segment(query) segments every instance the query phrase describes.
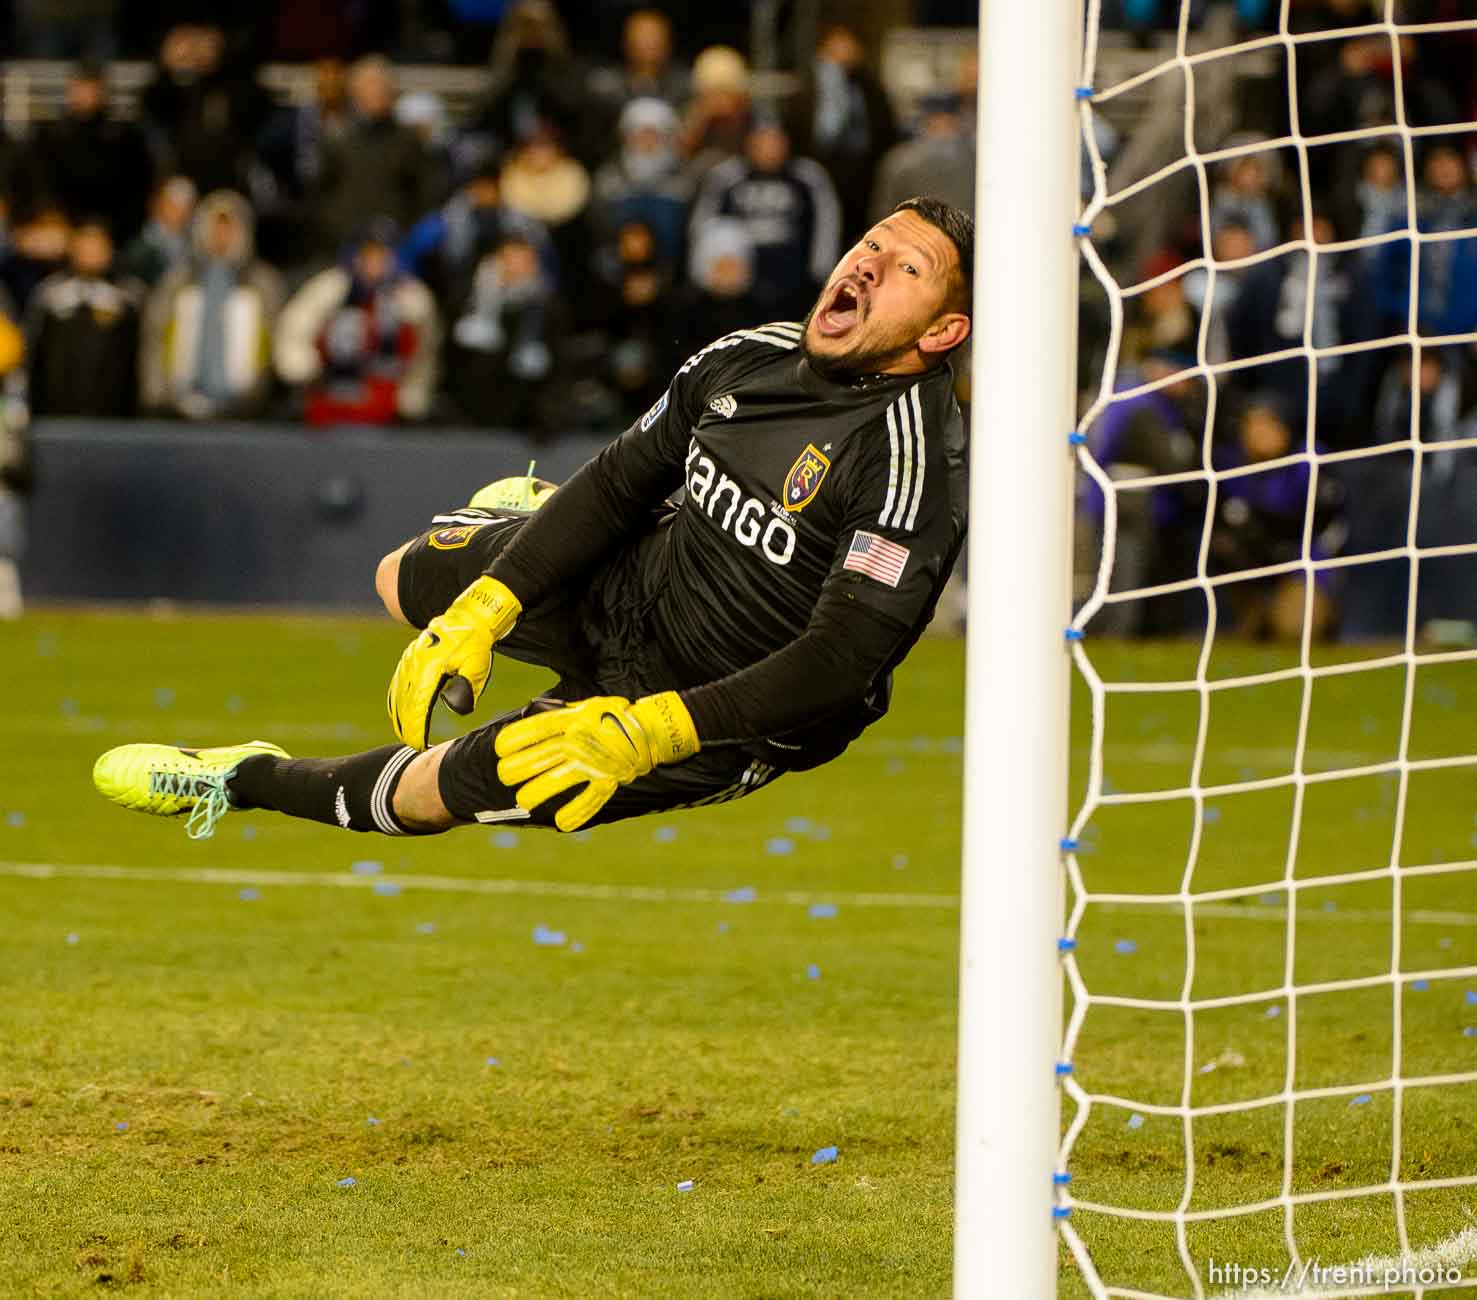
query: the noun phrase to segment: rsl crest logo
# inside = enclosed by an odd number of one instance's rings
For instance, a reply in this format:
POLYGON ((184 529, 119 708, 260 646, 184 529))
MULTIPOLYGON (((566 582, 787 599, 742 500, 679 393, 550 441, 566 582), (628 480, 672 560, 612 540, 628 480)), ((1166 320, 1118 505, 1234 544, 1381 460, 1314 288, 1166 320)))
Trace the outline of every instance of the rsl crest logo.
POLYGON ((830 459, 812 444, 808 445, 792 466, 785 480, 782 496, 783 507, 788 512, 798 512, 811 502, 818 492, 830 467, 830 459))
POLYGON ((430 534, 428 540, 432 547, 439 550, 449 550, 460 549, 468 545, 474 535, 483 525, 459 525, 438 529, 430 534))

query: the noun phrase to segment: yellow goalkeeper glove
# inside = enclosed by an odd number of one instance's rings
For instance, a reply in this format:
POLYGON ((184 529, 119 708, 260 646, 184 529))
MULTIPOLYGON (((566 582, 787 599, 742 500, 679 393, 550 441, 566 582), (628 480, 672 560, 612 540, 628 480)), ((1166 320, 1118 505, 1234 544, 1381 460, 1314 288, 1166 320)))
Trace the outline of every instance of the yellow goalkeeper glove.
POLYGON ((655 766, 684 761, 701 748, 691 716, 676 692, 664 692, 631 702, 621 697, 593 697, 561 709, 534 714, 502 728, 496 739, 499 781, 516 788, 517 803, 528 812, 553 797, 582 784, 586 788, 558 810, 554 819, 560 831, 572 832, 594 817, 619 787, 651 772, 655 766))
POLYGON ((404 651, 390 682, 386 704, 394 731, 404 744, 423 751, 429 744, 430 720, 437 698, 454 677, 464 678, 471 689, 471 703, 460 712, 469 712, 481 695, 491 674, 493 645, 511 632, 523 608, 515 595, 501 582, 484 574, 467 587, 404 651))

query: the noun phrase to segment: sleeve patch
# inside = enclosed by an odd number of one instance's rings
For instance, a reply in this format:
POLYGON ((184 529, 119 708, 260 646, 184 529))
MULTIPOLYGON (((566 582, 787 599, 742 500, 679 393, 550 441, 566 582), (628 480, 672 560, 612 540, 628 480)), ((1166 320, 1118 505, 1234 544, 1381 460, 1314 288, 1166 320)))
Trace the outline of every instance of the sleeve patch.
POLYGON ((893 588, 897 588, 910 553, 909 548, 892 542, 872 532, 856 530, 842 567, 871 577, 893 588))
POLYGON ((667 408, 670 389, 659 398, 640 420, 640 430, 645 433, 667 408))

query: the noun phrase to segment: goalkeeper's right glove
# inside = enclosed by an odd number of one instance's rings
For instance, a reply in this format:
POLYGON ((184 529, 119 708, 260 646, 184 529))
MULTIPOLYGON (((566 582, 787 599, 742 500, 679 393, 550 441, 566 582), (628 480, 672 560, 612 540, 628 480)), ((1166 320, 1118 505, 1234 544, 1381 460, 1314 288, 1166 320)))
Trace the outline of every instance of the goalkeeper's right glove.
POLYGON ((428 747, 431 715, 443 689, 455 675, 464 678, 471 688, 473 705, 480 697, 491 674, 493 646, 513 629, 522 610, 520 601, 502 582, 484 574, 467 587, 403 652, 388 689, 387 705, 393 730, 403 743, 421 751, 428 747))

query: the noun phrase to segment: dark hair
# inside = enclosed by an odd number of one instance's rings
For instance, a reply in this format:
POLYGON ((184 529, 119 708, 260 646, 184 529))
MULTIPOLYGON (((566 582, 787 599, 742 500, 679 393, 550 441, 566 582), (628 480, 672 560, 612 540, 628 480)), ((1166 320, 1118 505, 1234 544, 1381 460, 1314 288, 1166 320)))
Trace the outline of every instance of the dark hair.
POLYGON ((946 235, 955 247, 958 259, 957 277, 951 285, 944 304, 950 309, 972 314, 974 238, 974 221, 969 213, 942 200, 926 196, 918 196, 901 201, 892 212, 912 211, 946 235))

